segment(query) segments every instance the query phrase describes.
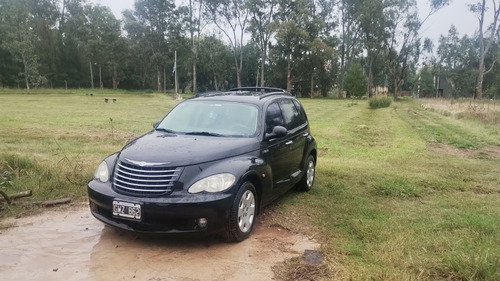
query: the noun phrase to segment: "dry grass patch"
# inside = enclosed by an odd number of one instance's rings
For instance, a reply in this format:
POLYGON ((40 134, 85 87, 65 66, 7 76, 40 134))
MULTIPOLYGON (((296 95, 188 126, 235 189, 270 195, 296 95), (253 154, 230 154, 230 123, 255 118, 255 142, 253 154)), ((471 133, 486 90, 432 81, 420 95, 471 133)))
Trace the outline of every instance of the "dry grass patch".
POLYGON ((447 116, 453 116, 459 119, 475 119, 490 124, 496 125, 500 124, 500 101, 494 100, 451 99, 418 99, 424 109, 430 109, 447 116))

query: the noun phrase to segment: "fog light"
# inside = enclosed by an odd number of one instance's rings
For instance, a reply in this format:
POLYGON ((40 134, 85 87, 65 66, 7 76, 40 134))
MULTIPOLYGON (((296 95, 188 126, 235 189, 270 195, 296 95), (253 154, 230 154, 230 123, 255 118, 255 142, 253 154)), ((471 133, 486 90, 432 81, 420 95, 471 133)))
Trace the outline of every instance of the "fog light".
POLYGON ((197 223, 198 225, 198 227, 203 228, 205 228, 206 227, 208 223, 207 218, 199 218, 197 223))

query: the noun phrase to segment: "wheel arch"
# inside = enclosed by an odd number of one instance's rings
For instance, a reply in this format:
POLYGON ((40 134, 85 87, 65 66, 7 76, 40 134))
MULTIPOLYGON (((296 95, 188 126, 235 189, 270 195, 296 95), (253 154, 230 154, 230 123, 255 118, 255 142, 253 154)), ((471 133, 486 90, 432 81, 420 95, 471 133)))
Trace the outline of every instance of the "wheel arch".
POLYGON ((256 190, 257 194, 256 193, 257 198, 256 203, 257 201, 257 210, 256 214, 258 215, 260 213, 262 202, 262 182, 258 175, 254 174, 250 174, 246 176, 242 182, 247 182, 245 181, 251 182, 254 186, 256 190))

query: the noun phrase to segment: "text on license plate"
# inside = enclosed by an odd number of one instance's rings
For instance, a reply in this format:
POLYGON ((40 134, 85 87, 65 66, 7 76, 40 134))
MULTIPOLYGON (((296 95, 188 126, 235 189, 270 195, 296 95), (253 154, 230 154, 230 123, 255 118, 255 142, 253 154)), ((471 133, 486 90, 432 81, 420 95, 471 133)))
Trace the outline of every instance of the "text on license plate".
POLYGON ((139 204, 114 200, 113 203, 113 216, 133 220, 141 220, 141 205, 139 204))

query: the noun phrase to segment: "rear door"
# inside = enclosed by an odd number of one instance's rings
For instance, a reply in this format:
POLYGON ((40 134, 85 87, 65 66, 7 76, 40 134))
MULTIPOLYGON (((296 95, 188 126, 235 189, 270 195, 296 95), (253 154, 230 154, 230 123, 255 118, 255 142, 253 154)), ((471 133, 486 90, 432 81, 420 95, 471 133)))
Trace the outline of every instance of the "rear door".
POLYGON ((300 179, 302 160, 306 144, 306 137, 308 136, 306 119, 303 116, 301 108, 297 108, 297 104, 292 99, 287 98, 280 100, 280 106, 284 118, 285 126, 288 130, 288 134, 286 144, 289 148, 287 170, 287 176, 290 180, 290 184, 293 185, 300 179))

